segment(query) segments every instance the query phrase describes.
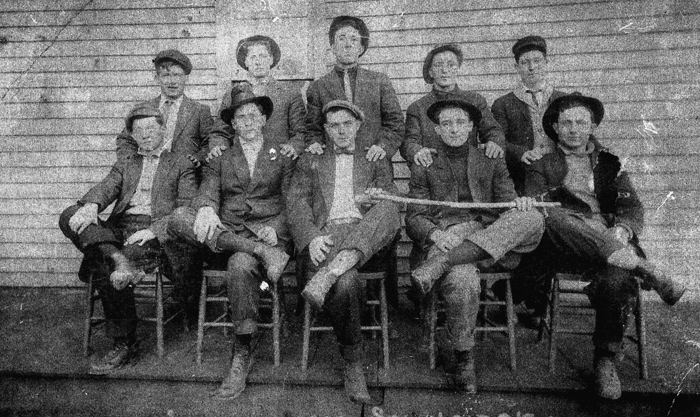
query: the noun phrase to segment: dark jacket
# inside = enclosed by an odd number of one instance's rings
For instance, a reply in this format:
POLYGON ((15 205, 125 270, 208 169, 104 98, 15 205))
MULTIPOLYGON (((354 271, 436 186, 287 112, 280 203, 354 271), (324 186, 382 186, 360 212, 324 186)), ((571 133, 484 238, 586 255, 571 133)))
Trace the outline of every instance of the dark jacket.
MULTIPOLYGON (((193 163, 187 158, 167 151, 162 153, 154 177, 151 196, 152 224, 150 228, 162 243, 166 237, 167 221, 166 216, 179 207, 188 205, 198 190, 193 163)), ((129 207, 129 203, 135 192, 142 174, 143 156, 134 154, 118 159, 107 176, 98 184, 91 189, 78 201, 83 204, 92 203, 98 204, 98 211, 102 211, 114 201, 115 205, 109 217, 108 222, 114 221, 124 214, 129 207)))
MULTIPOLYGON (((190 155, 203 163, 209 150, 208 137, 213 125, 211 111, 209 107, 191 99, 184 95, 177 117, 177 121, 173 136, 171 151, 176 154, 185 156, 190 155)), ((126 156, 136 154, 139 147, 125 128, 116 138, 117 156, 120 159, 126 156)), ((160 101, 160 95, 147 102, 158 108, 160 101)))
MULTIPOLYGON (((402 140, 404 132, 404 117, 397 96, 389 79, 385 74, 360 68, 358 68, 353 97, 355 105, 361 108, 366 117, 357 134, 357 148, 363 150, 376 144, 384 149, 389 160, 396 152, 402 140)), ((312 82, 307 91, 307 110, 305 146, 315 143, 325 144, 322 109, 325 104, 333 100, 346 100, 342 80, 333 69, 321 78, 312 82)))
POLYGON ((473 142, 477 140, 482 144, 491 141, 502 147, 505 146, 504 134, 500 126, 493 116, 484 97, 475 92, 462 90, 457 86, 455 90, 450 92, 444 92, 433 90, 410 105, 406 113, 406 124, 404 140, 400 148, 401 155, 409 164, 413 164, 413 159, 416 153, 423 147, 436 148, 442 143, 435 130, 435 125, 427 116, 427 108, 438 100, 460 98, 479 108, 482 114, 482 118, 477 128, 472 130, 469 141, 473 142))
MULTIPOLYGON (((591 157, 594 179, 594 190, 599 203, 601 212, 610 227, 619 224, 629 227, 634 234, 633 241, 637 243, 637 237, 642 231, 644 219, 644 209, 626 172, 621 170, 621 164, 618 157, 612 154, 597 143, 591 157)), ((591 214, 591 208, 567 189, 563 185, 568 169, 563 151, 558 146, 555 152, 547 155, 532 164, 526 175, 525 191, 528 196, 541 197, 546 201, 554 201, 561 202, 563 207, 584 214, 591 214)))

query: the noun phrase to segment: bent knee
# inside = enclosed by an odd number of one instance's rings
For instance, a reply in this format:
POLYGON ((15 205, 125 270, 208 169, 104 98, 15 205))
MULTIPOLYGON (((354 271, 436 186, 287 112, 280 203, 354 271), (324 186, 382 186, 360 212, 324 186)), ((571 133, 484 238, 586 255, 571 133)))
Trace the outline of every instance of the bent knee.
POLYGON ((480 292, 480 285, 479 272, 477 268, 474 264, 461 264, 452 267, 445 277, 442 286, 442 290, 447 293, 448 292, 467 293, 480 292))
POLYGON ((240 270, 251 271, 255 269, 259 266, 259 261, 253 256, 247 253, 241 252, 237 252, 229 257, 227 265, 227 270, 231 271, 236 270, 240 270))

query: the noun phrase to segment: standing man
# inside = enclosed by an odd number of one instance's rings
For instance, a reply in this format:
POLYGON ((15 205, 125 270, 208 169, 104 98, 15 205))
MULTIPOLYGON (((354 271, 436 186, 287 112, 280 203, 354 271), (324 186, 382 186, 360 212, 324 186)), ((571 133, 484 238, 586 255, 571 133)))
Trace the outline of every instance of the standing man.
POLYGON ((646 259, 638 241, 643 225, 643 207, 626 172, 622 171, 619 159, 601 146, 592 136, 605 115, 603 104, 598 100, 576 92, 554 100, 544 113, 543 124, 544 131, 556 144, 554 151, 533 162, 527 173, 525 188, 527 196, 541 196, 547 200, 560 202, 563 207, 547 210, 544 250, 540 248, 536 251, 544 268, 555 271, 565 269, 583 270, 592 281, 587 292, 596 313, 596 322, 593 338, 596 393, 603 398, 618 399, 621 395, 621 386, 614 363, 616 354, 621 352, 628 315, 636 300, 636 285, 634 275, 642 277, 643 287, 654 289, 667 304, 674 305, 685 292, 684 286, 670 277, 668 273, 654 263, 646 259))
POLYGON ((352 16, 338 16, 332 20, 329 31, 329 40, 335 59, 335 66, 333 70, 319 79, 312 82, 307 91, 308 109, 306 124, 306 144, 310 152, 318 154, 323 153, 324 135, 324 121, 322 110, 327 103, 334 100, 343 100, 353 103, 363 111, 365 118, 357 135, 357 146, 360 152, 367 150, 366 156, 371 162, 388 157, 390 161, 401 143, 404 130, 404 118, 398 99, 389 79, 385 74, 360 68, 357 61, 367 50, 369 43, 369 30, 363 20, 352 16))
POLYGON ((286 225, 285 199, 294 166, 291 158, 281 156, 278 145, 262 135, 263 126, 274 110, 272 102, 267 96, 254 96, 250 91, 241 91, 232 97, 230 106, 221 112, 223 122, 230 124, 235 133, 233 145, 203 168, 203 177, 199 192, 190 206, 176 211, 171 219, 168 230, 172 238, 196 248, 207 247, 218 256, 212 262, 221 261, 226 265, 228 294, 231 308, 231 319, 234 325, 233 357, 229 374, 215 393, 219 399, 233 399, 245 390, 247 376, 252 365, 251 342, 253 334, 257 329, 258 291, 264 272, 268 281, 277 282, 287 263, 290 237, 286 225))
MULTIPOLYGON (((208 152, 208 136, 212 128, 212 116, 209 107, 191 99, 184 94, 185 87, 192 68, 189 58, 178 50, 172 49, 159 52, 153 60, 156 72, 155 79, 159 86, 161 91, 160 95, 146 102, 158 108, 162 112, 165 128, 163 149, 169 150, 178 155, 188 156, 198 167, 205 159, 208 152)), ((116 142, 118 159, 137 153, 138 145, 131 136, 129 130, 125 129, 118 135, 116 142)))
POLYGON ((167 220, 175 208, 187 205, 196 193, 197 187, 193 165, 191 160, 164 149, 164 124, 158 108, 147 103, 141 103, 131 110, 126 120, 126 130, 139 146, 137 152, 117 160, 107 177, 61 214, 59 225, 62 231, 85 256, 78 275, 81 281, 87 282, 91 277, 103 305, 108 335, 114 339, 113 349, 91 366, 93 371, 105 372, 121 367, 138 357, 138 344, 136 335, 137 321, 133 285, 143 278, 144 272, 159 266, 162 244, 165 250, 165 274, 174 284, 178 295, 191 270, 191 253, 181 257, 173 256, 167 237, 167 220), (106 222, 98 220, 98 213, 114 202, 114 207, 106 222))
POLYGON ((515 67, 521 79, 511 92, 497 99, 492 106, 493 115, 500 124, 505 134, 506 161, 518 195, 522 195, 524 191, 525 171, 527 166, 554 150, 555 146, 552 140, 544 133, 541 122, 545 110, 553 100, 566 94, 554 89, 547 79, 548 62, 546 40, 539 36, 528 36, 518 40, 512 47, 512 52, 515 58, 515 67))
POLYGON ((353 402, 369 404, 373 402, 367 390, 362 361, 361 309, 363 305, 364 282, 358 278, 357 268, 364 264, 378 251, 392 241, 400 227, 398 208, 394 202, 381 201, 369 209, 355 200, 355 194, 372 193, 379 189, 388 192, 397 192, 392 180, 390 161, 385 158, 371 161, 366 157, 367 152, 358 146, 356 136, 366 118, 361 109, 348 101, 334 100, 323 106, 324 127, 333 144, 321 155, 306 154, 301 158, 293 177, 287 205, 294 217, 289 219, 290 229, 298 251, 311 260, 310 269, 316 271, 301 294, 312 305, 330 315, 345 365, 344 379, 346 392, 353 402))
POLYGON ((445 44, 437 47, 430 51, 424 60, 423 69, 423 77, 425 82, 433 86, 430 92, 413 103, 408 107, 406 115, 406 127, 404 139, 400 149, 402 157, 410 164, 417 164, 427 167, 431 164, 437 147, 441 146, 441 141, 436 132, 435 125, 427 116, 427 109, 437 101, 458 99, 466 101, 479 109, 482 116, 480 121, 470 135, 470 142, 483 144, 486 156, 490 158, 503 157, 505 142, 503 132, 491 113, 484 97, 473 91, 468 91, 460 89, 457 83, 457 78, 463 58, 463 53, 459 46, 454 44, 445 44))
POLYGON ((408 204, 406 216, 407 233, 414 243, 411 260, 425 261, 411 274, 412 283, 422 295, 426 295, 437 285, 445 299, 448 333, 451 337, 457 360, 456 384, 459 389, 472 393, 476 392, 476 380, 473 350, 475 344, 474 333, 479 306, 480 284, 478 267, 488 267, 498 263, 499 267, 511 269, 519 262, 520 254, 531 251, 538 245, 544 229, 543 216, 537 211, 531 209, 535 199, 517 196, 502 158, 488 158, 477 147, 475 142, 469 142, 470 132, 481 121, 480 109, 465 100, 455 99, 434 102, 427 110, 427 115, 436 126, 435 130, 441 140, 432 164, 428 168, 418 163, 412 165, 408 196, 413 198, 457 202, 514 202, 517 208, 509 210, 483 209, 471 210, 429 205, 408 204))
MULTIPOLYGON (((276 81, 271 71, 280 62, 281 54, 279 46, 272 38, 261 35, 256 35, 240 40, 235 52, 238 65, 247 70, 247 79, 239 82, 234 83, 232 90, 247 90, 258 96, 267 96, 272 100, 274 109, 272 114, 263 129, 263 135, 278 144, 282 155, 295 159, 304 151, 304 136, 306 112, 300 88, 293 83, 276 81)), ((220 156, 221 152, 230 146, 234 134, 231 126, 216 118, 209 140, 212 150, 211 157, 220 156)), ((221 105, 222 110, 230 106, 230 98, 236 93, 225 95, 221 105)))

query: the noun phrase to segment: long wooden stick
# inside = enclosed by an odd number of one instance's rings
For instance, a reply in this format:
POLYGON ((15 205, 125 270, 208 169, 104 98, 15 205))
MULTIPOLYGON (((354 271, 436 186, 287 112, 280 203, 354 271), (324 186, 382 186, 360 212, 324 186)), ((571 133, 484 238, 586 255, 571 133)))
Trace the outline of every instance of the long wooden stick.
MULTIPOLYGON (((486 202, 455 202, 420 199, 404 197, 388 194, 375 194, 373 195, 361 195, 356 197, 360 202, 364 201, 379 200, 387 200, 402 203, 426 205, 436 205, 454 208, 474 209, 487 208, 511 208, 516 207, 515 201, 507 202, 488 203, 486 202)), ((558 207, 562 205, 557 202, 535 202, 532 207, 558 207)))

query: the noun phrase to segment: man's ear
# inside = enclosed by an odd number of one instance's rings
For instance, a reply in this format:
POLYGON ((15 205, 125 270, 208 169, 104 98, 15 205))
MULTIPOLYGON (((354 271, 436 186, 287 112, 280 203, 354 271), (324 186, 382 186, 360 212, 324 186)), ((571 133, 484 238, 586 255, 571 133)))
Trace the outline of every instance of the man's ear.
POLYGON ((434 127, 435 131, 438 136, 442 136, 441 135, 440 125, 437 125, 437 123, 434 127))
POLYGON ((559 134, 559 123, 555 122, 553 123, 552 124, 552 130, 553 128, 556 133, 557 131, 557 137, 559 134))
POLYGON ((594 135, 598 127, 599 126, 594 123, 592 123, 591 126, 591 135, 594 135))

